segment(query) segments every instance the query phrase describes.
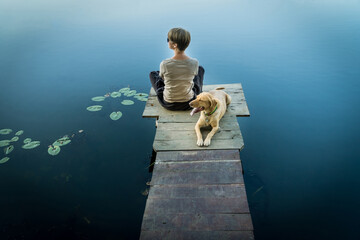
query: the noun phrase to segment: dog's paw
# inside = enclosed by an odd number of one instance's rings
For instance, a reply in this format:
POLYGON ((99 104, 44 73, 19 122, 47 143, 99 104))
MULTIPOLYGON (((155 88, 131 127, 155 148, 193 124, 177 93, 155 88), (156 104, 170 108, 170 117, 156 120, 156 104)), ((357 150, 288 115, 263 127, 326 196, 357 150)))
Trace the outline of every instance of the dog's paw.
POLYGON ((197 141, 197 145, 200 147, 204 145, 202 144, 204 144, 202 139, 198 139, 197 141))
POLYGON ((211 142, 211 139, 206 138, 204 142, 204 146, 209 146, 211 142))

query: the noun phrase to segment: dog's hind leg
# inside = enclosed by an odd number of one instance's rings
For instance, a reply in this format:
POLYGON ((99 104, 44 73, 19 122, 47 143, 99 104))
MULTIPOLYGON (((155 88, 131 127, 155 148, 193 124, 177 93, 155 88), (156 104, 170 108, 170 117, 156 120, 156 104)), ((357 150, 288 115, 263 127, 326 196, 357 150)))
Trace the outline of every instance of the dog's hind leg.
POLYGON ((231 99, 230 95, 226 94, 226 104, 229 105, 231 103, 231 99))

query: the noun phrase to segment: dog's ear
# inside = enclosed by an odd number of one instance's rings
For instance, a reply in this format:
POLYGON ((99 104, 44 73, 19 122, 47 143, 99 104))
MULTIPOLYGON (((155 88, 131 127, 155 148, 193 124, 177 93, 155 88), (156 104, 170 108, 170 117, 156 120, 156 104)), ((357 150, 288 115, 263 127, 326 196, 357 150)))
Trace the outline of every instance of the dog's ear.
POLYGON ((211 95, 209 94, 208 96, 210 104, 210 108, 212 109, 216 107, 217 103, 216 99, 211 95))

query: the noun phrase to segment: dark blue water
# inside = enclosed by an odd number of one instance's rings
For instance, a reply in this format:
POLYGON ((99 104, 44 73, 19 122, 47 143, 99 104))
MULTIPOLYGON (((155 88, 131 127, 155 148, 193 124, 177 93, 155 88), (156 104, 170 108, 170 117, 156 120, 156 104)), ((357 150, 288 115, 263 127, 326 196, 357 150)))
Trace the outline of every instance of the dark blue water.
MULTIPOLYGON (((125 106, 113 99, 106 100, 102 111, 94 113, 86 111, 86 107, 94 104, 91 98, 129 86, 138 91, 147 93, 150 88, 148 73, 159 68, 160 61, 171 56, 172 52, 167 48, 166 35, 169 28, 181 26, 192 33, 192 41, 187 51, 190 56, 197 58, 205 69, 205 84, 230 83, 242 83, 252 117, 238 119, 246 145, 241 155, 245 172, 245 181, 255 232, 255 239, 356 239, 360 237, 359 209, 360 195, 358 173, 360 169, 359 85, 360 73, 360 1, 294 1, 196 1, 128 1, 47 1, 1 0, 0 5, 0 127, 26 131, 17 142, 8 162, 0 165, 0 239, 138 239, 146 198, 141 193, 147 189, 146 182, 150 180, 149 166, 155 129, 153 120, 141 118, 145 103, 136 100, 133 106, 125 106), (73 141, 62 149, 59 155, 52 157, 47 152, 47 146, 60 137, 75 134, 73 141), (23 150, 20 145, 26 136, 41 141, 41 146, 32 150, 23 150), (123 118, 113 122, 108 115, 113 111, 123 111, 123 118)), ((1 135, 0 140, 9 138, 1 135)))

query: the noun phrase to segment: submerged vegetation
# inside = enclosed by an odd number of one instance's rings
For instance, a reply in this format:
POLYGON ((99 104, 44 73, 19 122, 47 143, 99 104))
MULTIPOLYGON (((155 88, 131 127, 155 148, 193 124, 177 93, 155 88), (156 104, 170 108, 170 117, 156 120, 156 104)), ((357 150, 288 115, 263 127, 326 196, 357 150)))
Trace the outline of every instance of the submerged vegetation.
MULTIPOLYGON (((109 97, 114 98, 110 101, 118 101, 123 105, 132 105, 136 103, 133 100, 127 99, 116 100, 117 98, 124 97, 136 99, 140 101, 146 102, 148 99, 148 94, 144 93, 139 93, 138 94, 136 90, 132 90, 128 87, 124 87, 117 91, 107 93, 103 96, 96 96, 91 98, 92 101, 99 102, 105 101, 109 97)), ((9 139, 0 140, 0 147, 3 147, 3 152, 4 156, 0 156, 0 164, 6 163, 11 158, 6 155, 11 155, 15 148, 14 145, 11 145, 19 140, 22 136, 24 132, 23 130, 19 130, 9 139)), ((50 155, 54 156, 59 154, 62 147, 71 143, 71 139, 77 134, 81 134, 84 130, 80 129, 77 133, 73 133, 70 137, 66 135, 58 139, 48 146, 47 150, 50 155)), ((34 141, 28 137, 22 140, 23 144, 20 148, 27 150, 36 148, 40 146, 41 142, 39 141, 34 141)), ((110 119, 115 121, 120 119, 123 115, 123 112, 119 111, 114 111, 109 115, 110 119)), ((93 105, 86 108, 89 112, 96 112, 102 110, 103 106, 101 105, 93 105)), ((0 130, 0 135, 8 135, 13 133, 13 129, 5 128, 0 130)))

